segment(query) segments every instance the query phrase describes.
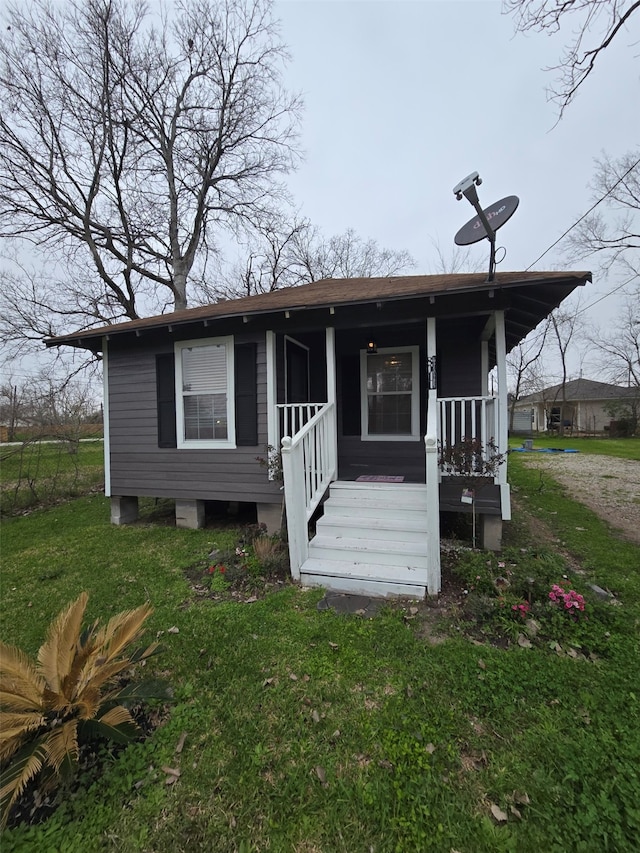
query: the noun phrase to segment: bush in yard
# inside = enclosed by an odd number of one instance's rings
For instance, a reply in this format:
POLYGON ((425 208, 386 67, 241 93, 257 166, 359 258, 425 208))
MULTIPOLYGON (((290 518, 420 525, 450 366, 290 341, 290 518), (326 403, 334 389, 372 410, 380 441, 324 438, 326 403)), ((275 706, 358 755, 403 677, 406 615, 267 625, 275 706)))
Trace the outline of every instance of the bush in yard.
POLYGON ((6 824, 12 806, 30 781, 37 780, 44 789, 53 788, 77 768, 80 744, 94 738, 106 738, 117 743, 126 743, 139 735, 139 730, 125 704, 143 699, 167 697, 167 687, 156 681, 123 684, 132 666, 145 661, 158 649, 155 642, 144 648, 130 648, 140 638, 144 623, 153 609, 148 605, 114 615, 103 628, 96 622, 83 631, 82 622, 88 598, 85 591, 76 600, 67 606, 50 625, 46 639, 34 663, 18 648, 0 642, 0 826, 6 824))
POLYGON ((451 568, 465 586, 461 613, 465 621, 476 624, 473 629, 489 637, 517 641, 521 632, 530 633, 538 645, 547 646, 550 642, 574 645, 587 653, 607 654, 609 633, 619 616, 609 604, 587 600, 584 595, 572 588, 572 582, 565 573, 567 568, 559 555, 536 549, 505 550, 500 557, 471 551, 463 551, 455 555, 451 568))

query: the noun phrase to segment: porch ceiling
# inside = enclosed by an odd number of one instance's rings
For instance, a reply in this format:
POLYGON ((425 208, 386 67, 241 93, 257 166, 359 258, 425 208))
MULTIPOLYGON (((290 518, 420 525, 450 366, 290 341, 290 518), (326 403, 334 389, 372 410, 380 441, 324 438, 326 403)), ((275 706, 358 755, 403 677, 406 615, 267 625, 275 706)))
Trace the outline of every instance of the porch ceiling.
POLYGON ((329 279, 299 286, 151 317, 84 330, 44 340, 47 346, 70 345, 100 352, 103 336, 111 339, 127 336, 145 338, 148 333, 171 333, 180 329, 181 338, 188 334, 201 335, 204 325, 214 335, 235 325, 251 323, 264 328, 296 328, 300 325, 319 328, 329 325, 345 325, 378 310, 377 321, 383 323, 396 320, 422 319, 428 316, 470 316, 474 314, 489 314, 493 309, 504 308, 506 312, 507 349, 511 349, 575 289, 591 280, 591 272, 499 272, 490 283, 482 273, 377 278, 329 279))

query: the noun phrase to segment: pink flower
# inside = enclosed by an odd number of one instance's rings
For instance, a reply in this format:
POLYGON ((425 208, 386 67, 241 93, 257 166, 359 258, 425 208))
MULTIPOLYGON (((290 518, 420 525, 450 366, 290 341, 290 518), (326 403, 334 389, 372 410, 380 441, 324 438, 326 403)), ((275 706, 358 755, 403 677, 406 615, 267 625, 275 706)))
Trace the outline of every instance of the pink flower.
POLYGON ((524 602, 520 604, 513 605, 511 609, 519 615, 524 618, 528 613, 530 609, 530 605, 528 602, 524 602))
POLYGON ((585 606, 584 597, 573 589, 567 591, 555 583, 549 593, 549 599, 554 603, 563 605, 565 610, 576 610, 583 611, 585 606))

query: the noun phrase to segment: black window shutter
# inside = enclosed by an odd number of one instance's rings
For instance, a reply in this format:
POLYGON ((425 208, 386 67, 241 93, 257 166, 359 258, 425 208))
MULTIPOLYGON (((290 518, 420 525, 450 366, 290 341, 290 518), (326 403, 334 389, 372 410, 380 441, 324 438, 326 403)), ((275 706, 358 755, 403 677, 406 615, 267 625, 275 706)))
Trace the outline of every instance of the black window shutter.
POLYGON ((235 345, 235 402, 236 442, 237 446, 258 446, 257 381, 257 367, 256 362, 257 346, 255 342, 235 345))
POLYGON ((173 353, 156 355, 157 418, 158 434, 158 446, 162 448, 177 448, 176 415, 175 378, 175 359, 173 353))
POLYGON ((348 354, 341 357, 341 369, 342 391, 341 395, 342 411, 342 432, 344 436, 361 435, 360 360, 360 354, 348 354))

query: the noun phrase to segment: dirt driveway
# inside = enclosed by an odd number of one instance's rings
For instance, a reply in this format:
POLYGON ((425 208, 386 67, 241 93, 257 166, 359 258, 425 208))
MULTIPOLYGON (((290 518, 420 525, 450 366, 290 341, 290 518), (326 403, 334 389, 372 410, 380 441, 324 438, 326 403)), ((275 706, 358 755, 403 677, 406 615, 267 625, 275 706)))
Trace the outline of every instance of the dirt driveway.
POLYGON ((590 455, 579 453, 523 453, 522 457, 527 467, 541 469, 550 473, 552 477, 568 489, 570 495, 587 506, 613 527, 618 529, 625 538, 640 544, 640 461, 619 459, 606 456, 590 455))

